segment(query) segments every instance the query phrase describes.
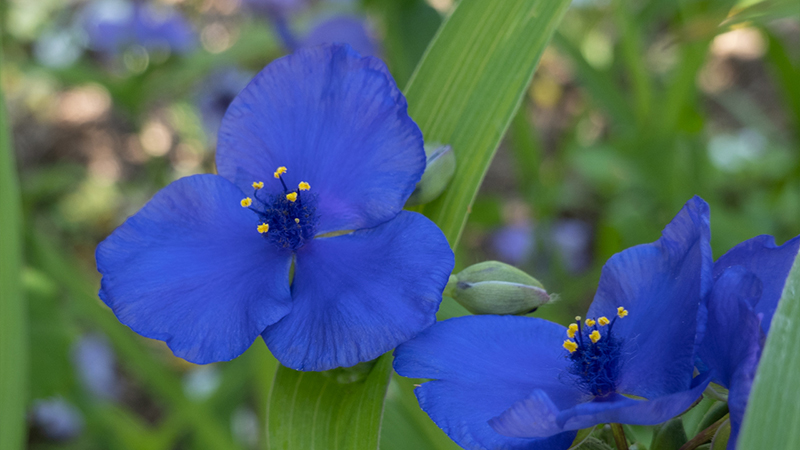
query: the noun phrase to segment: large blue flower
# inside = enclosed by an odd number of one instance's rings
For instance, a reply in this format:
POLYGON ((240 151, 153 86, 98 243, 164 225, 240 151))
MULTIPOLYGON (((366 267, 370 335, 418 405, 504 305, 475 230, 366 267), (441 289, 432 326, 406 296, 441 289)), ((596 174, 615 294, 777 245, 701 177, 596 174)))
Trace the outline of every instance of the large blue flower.
POLYGON ((773 236, 762 235, 743 242, 733 248, 715 262, 713 269, 714 286, 703 305, 701 314, 707 315, 707 330, 699 348, 699 356, 703 364, 714 371, 715 381, 729 389, 729 404, 731 423, 731 435, 727 448, 734 449, 742 422, 749 394, 768 331, 784 287, 789 272, 800 247, 800 235, 781 246, 776 246, 773 236))
POLYGON ((572 324, 569 328, 537 318, 509 316, 473 316, 451 319, 437 324, 396 348, 394 367, 403 376, 434 379, 415 389, 420 405, 443 430, 462 447, 470 449, 510 449, 563 450, 570 446, 578 429, 609 422, 649 425, 663 422, 688 408, 700 395, 709 381, 708 376, 692 379, 699 303, 711 285, 711 254, 709 242, 708 205, 697 197, 688 202, 655 243, 636 246, 613 256, 603 268, 599 287, 585 322, 572 324))
POLYGON ((407 103, 381 61, 370 57, 362 58, 348 46, 326 46, 303 50, 269 64, 233 101, 221 125, 217 158, 218 175, 198 175, 177 180, 155 195, 153 199, 97 247, 97 266, 103 275, 100 296, 122 322, 146 337, 165 341, 176 355, 198 364, 236 358, 260 335, 282 364, 300 370, 325 370, 375 358, 432 324, 454 262, 452 253, 440 229, 420 214, 400 210, 424 171, 425 157, 421 132, 407 114, 407 103))

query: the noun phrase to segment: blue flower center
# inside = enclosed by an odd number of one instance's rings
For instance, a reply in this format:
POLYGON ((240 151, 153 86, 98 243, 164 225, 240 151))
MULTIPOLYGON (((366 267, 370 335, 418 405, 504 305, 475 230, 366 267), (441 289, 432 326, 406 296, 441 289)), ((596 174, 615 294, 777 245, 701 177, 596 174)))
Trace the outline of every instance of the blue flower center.
POLYGON ((610 321, 605 317, 600 317, 596 320, 589 318, 584 321, 585 327, 581 327, 581 318, 576 316, 576 323, 570 324, 567 331, 568 339, 564 341, 563 346, 569 353, 567 357, 571 362, 568 371, 582 390, 598 397, 603 397, 616 391, 616 384, 620 369, 621 361, 622 340, 616 337, 613 331, 614 324, 618 318, 623 318, 629 314, 623 307, 619 307, 616 316, 610 321))
POLYGON ((315 236, 317 223, 316 212, 316 195, 310 193, 310 185, 305 182, 300 182, 297 189, 289 190, 282 177, 287 171, 286 167, 279 167, 273 175, 282 184, 283 193, 277 195, 261 193, 265 182, 259 181, 251 183, 254 189, 253 196, 241 200, 240 204, 256 213, 259 219, 255 230, 277 246, 295 251, 315 236))

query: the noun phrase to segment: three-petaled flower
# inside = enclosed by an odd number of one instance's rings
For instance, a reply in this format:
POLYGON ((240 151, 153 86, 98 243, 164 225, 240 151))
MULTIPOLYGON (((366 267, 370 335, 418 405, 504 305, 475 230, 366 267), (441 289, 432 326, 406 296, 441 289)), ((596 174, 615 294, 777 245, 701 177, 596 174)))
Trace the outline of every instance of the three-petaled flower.
POLYGON ((728 441, 728 450, 735 448, 752 384, 770 326, 790 270, 800 247, 800 235, 780 246, 776 246, 773 236, 762 235, 740 243, 717 260, 713 267, 714 284, 701 309, 707 317, 707 325, 698 353, 700 360, 714 375, 714 381, 729 389, 728 403, 730 412, 731 435, 728 441))
POLYGON ((280 363, 299 370, 325 370, 373 359, 434 323, 441 295, 454 264, 453 255, 442 232, 422 215, 401 210, 425 169, 425 156, 421 132, 407 114, 406 101, 381 61, 370 57, 362 58, 348 46, 323 46, 301 51, 270 63, 233 101, 221 125, 216 161, 219 175, 196 175, 172 182, 97 247, 97 266, 103 275, 100 296, 122 322, 144 336, 165 341, 177 356, 199 364, 231 359, 245 351, 260 334, 280 363))
POLYGON ((476 316, 455 318, 438 323, 396 349, 394 367, 403 376, 433 379, 414 390, 422 407, 441 428, 462 447, 470 449, 567 449, 575 437, 576 430, 608 422, 648 425, 661 423, 688 408, 703 392, 711 376, 693 377, 698 311, 701 300, 711 288, 711 254, 707 203, 697 197, 690 200, 654 243, 636 246, 613 256, 604 266, 596 295, 584 323, 579 319, 567 328, 542 319, 512 316, 476 316))

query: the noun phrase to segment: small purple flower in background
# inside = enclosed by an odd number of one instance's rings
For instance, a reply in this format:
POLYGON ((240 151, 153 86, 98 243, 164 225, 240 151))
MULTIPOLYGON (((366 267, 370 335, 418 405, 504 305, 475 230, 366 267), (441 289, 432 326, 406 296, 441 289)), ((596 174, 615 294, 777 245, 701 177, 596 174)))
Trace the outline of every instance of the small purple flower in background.
POLYGON ((123 0, 97 0, 87 5, 81 13, 80 18, 88 39, 88 44, 91 49, 109 55, 119 53, 134 45, 138 45, 150 50, 156 50, 180 53, 185 53, 194 49, 198 41, 190 23, 176 10, 162 5, 134 3, 123 0))
POLYGON ((509 225, 500 229, 491 236, 493 250, 497 253, 499 260, 514 265, 520 265, 528 260, 535 250, 534 228, 533 224, 528 221, 509 225))
POLYGON ((442 321, 396 349, 394 368, 402 376, 433 379, 414 390, 421 406, 454 441, 466 449, 512 449, 565 450, 571 445, 577 430, 608 422, 648 425, 662 423, 689 407, 702 393, 711 378, 707 375, 693 379, 698 310, 701 300, 711 287, 711 256, 707 203, 696 197, 690 200, 654 243, 635 246, 611 257, 604 267, 599 286, 585 322, 572 323, 568 328, 542 319, 511 316, 467 316, 442 321))
POLYGON ((209 75, 199 88, 196 96, 198 108, 204 125, 204 130, 212 143, 216 143, 217 134, 225 114, 230 104, 239 93, 249 82, 253 78, 253 74, 232 67, 218 70, 209 75))
POLYGON ((772 236, 762 235, 743 242, 734 247, 716 261, 713 268, 714 285, 701 310, 701 316, 707 314, 707 327, 698 352, 701 362, 714 372, 714 381, 729 389, 728 403, 730 412, 731 433, 727 449, 734 450, 745 411, 748 398, 768 332, 790 270, 800 247, 800 235, 778 247, 772 236))
POLYGON ((566 269, 572 273, 579 273, 585 271, 591 265, 591 256, 592 228, 590 224, 584 221, 576 219, 563 219, 558 221, 553 225, 552 232, 552 240, 555 246, 557 252, 561 258, 566 269))
POLYGON ((326 370, 373 359, 432 325, 455 259, 442 232, 423 215, 401 210, 423 174, 426 159, 420 130, 407 114, 407 103, 380 59, 360 56, 347 45, 307 48, 271 63, 255 77, 230 105, 219 132, 216 160, 219 175, 197 175, 177 180, 155 195, 153 199, 98 246, 96 256, 102 278, 100 296, 122 322, 143 336, 165 341, 177 356, 199 364, 232 359, 244 352, 260 334, 280 363, 297 370, 326 370))
POLYGON ((340 43, 344 43, 348 44, 361 54, 365 56, 379 56, 380 50, 376 40, 366 21, 362 18, 348 15, 338 15, 317 22, 301 41, 301 45, 305 47, 309 47, 321 44, 340 43))
POLYGON ((116 372, 116 358, 112 348, 104 336, 95 334, 89 334, 82 337, 75 345, 72 352, 72 360, 79 379, 84 388, 98 398, 106 400, 114 400, 119 398, 120 392, 119 379, 116 372))
POLYGON ((84 426, 84 421, 82 413, 73 405, 60 397, 51 397, 53 398, 35 400, 32 405, 29 416, 32 424, 47 438, 56 441, 65 441, 76 438, 83 432, 84 426))

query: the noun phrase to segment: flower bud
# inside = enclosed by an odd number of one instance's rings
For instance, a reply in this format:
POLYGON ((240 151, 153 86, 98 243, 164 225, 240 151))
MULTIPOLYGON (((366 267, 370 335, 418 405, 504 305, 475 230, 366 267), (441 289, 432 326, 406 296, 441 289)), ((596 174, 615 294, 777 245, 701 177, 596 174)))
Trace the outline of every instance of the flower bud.
POLYGON ((512 266, 496 261, 486 261, 466 268, 455 276, 450 284, 452 297, 473 314, 496 314, 501 315, 530 313, 540 306, 550 301, 550 297, 540 282, 526 273, 512 266))
POLYGON ((427 203, 437 198, 445 189, 448 185, 454 174, 456 165, 455 155, 450 146, 436 143, 425 144, 426 162, 426 167, 421 179, 417 184, 415 189, 409 198, 406 204, 408 206, 418 205, 427 203))

